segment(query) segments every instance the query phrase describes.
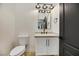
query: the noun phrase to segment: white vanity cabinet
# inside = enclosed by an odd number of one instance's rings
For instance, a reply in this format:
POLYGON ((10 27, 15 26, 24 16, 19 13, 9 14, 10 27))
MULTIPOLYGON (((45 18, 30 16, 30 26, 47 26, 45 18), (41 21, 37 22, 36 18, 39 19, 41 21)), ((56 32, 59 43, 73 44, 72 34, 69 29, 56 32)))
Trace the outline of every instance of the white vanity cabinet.
POLYGON ((36 50, 35 48, 36 55, 59 55, 59 41, 58 37, 36 37, 36 50))
POLYGON ((59 55, 59 39, 56 37, 52 37, 54 38, 50 38, 46 39, 48 40, 47 52, 47 55, 59 55))
POLYGON ((38 55, 46 55, 47 53, 47 48, 46 43, 46 39, 41 38, 43 39, 37 38, 36 39, 36 52, 35 50, 37 56, 38 55))

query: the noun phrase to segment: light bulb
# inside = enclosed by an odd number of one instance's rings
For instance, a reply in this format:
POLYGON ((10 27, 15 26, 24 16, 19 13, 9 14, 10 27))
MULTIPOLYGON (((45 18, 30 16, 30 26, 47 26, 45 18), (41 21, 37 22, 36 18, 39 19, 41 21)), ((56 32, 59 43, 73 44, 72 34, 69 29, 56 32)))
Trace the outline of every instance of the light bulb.
POLYGON ((47 9, 47 7, 45 3, 42 8, 45 9, 47 9))
POLYGON ((51 13, 51 11, 49 10, 47 10, 47 13, 51 13))
POLYGON ((45 13, 45 10, 42 10, 42 13, 45 13))
POLYGON ((38 4, 36 6, 37 9, 40 9, 41 6, 38 4))
POLYGON ((49 9, 53 9, 54 7, 51 3, 51 7, 50 5, 49 9))

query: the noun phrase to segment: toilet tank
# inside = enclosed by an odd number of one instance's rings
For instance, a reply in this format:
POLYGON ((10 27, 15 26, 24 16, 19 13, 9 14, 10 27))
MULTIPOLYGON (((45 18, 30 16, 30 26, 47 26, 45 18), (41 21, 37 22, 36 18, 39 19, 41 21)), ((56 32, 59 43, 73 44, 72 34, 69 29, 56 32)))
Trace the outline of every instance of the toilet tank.
POLYGON ((18 35, 18 41, 19 45, 28 45, 29 43, 29 38, 28 34, 22 34, 18 35))

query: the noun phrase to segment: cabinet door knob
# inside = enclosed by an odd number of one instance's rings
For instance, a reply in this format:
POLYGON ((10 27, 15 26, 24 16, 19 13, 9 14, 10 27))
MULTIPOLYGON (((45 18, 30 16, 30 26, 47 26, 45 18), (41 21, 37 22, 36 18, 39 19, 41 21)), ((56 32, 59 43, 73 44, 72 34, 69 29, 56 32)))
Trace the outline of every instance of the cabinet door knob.
POLYGON ((48 38, 48 40, 48 47, 50 43, 49 40, 48 38))
POLYGON ((46 40, 46 46, 48 46, 47 39, 46 40))

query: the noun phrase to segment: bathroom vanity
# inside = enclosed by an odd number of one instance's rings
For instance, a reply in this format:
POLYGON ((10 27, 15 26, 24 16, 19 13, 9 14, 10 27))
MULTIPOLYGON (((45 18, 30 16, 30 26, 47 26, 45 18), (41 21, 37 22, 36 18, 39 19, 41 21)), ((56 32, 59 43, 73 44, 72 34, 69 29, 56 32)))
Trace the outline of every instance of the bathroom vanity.
POLYGON ((59 50, 59 39, 57 34, 51 34, 43 35, 45 34, 40 35, 38 34, 35 36, 36 40, 36 46, 35 44, 36 48, 36 55, 59 55, 59 52, 58 54, 59 50), (38 37, 38 35, 39 35, 39 36, 38 37), (53 35, 54 35, 54 36, 53 37, 53 35))
MULTIPOLYGON (((42 11, 44 10, 41 10, 41 12, 38 12, 38 18, 36 23, 35 32, 35 36, 34 34, 36 44, 35 42, 35 54, 39 56, 47 56, 45 55, 52 56, 58 56, 59 54, 59 4, 54 4, 53 3, 54 7, 52 10, 48 10, 52 12, 48 13, 44 13, 46 12, 48 11, 44 9, 45 12, 42 11), (47 20, 46 25, 43 23, 46 23, 42 21, 44 20, 42 19, 47 20), (44 26, 48 26, 46 27, 44 29, 44 26)), ((40 11, 39 9, 37 10, 40 11)))

